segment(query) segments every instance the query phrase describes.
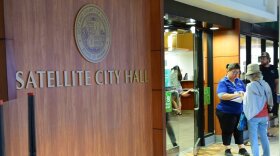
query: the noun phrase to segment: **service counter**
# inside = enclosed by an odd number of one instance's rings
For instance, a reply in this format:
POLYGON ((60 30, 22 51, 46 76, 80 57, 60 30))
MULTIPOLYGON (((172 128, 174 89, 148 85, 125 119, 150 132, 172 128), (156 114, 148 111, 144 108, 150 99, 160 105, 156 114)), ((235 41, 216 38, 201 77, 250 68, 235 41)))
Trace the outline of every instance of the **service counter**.
MULTIPOLYGON (((190 96, 186 97, 181 97, 182 109, 183 110, 193 110, 194 108, 194 101, 195 103, 194 98, 195 100, 194 96, 195 96, 193 92, 190 92, 190 96)), ((183 89, 186 90, 192 88, 194 88, 194 81, 192 80, 182 80, 181 83, 183 89)))

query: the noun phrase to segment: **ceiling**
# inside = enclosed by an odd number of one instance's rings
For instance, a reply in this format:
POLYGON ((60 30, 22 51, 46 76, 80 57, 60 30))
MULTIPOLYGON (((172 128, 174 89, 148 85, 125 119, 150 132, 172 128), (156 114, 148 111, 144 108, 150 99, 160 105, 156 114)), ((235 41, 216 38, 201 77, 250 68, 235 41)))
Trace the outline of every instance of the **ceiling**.
MULTIPOLYGON (((267 2, 271 6, 263 6, 264 9, 259 9, 255 7, 252 7, 248 5, 240 3, 241 2, 230 0, 176 0, 176 1, 207 10, 213 12, 227 16, 234 18, 238 18, 244 21, 251 23, 255 23, 268 22, 277 21, 277 1, 275 0, 270 0, 267 2), (276 1, 276 6, 272 6, 276 1)), ((261 0, 255 0, 255 2, 259 1, 261 0)), ((265 5, 267 4, 262 4, 265 5)))
POLYGON ((218 25, 205 22, 201 21, 198 21, 194 19, 183 17, 167 14, 165 14, 164 19, 164 27, 165 31, 167 29, 170 31, 178 31, 178 33, 182 32, 183 33, 187 32, 191 32, 191 27, 194 26, 197 28, 195 29, 206 30, 210 30, 211 27, 217 27, 222 30, 225 29, 223 26, 218 25), (193 24, 188 24, 191 20, 195 23, 193 24))

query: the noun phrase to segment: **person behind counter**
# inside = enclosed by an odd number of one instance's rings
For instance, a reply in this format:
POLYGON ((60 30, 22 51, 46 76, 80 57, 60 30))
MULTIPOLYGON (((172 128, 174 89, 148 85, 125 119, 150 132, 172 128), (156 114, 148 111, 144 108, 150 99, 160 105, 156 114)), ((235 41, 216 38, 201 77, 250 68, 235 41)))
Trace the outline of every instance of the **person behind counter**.
POLYGON ((235 141, 239 148, 239 154, 242 155, 248 156, 250 155, 244 147, 243 132, 237 129, 237 125, 241 114, 243 110, 243 105, 242 101, 245 90, 245 86, 243 82, 237 77, 240 73, 240 67, 238 63, 234 63, 226 65, 227 72, 226 76, 222 79, 220 81, 218 85, 217 92, 219 99, 220 97, 220 102, 216 108, 216 114, 219 120, 222 132, 222 140, 225 147, 225 156, 233 156, 231 152, 231 148, 230 147, 232 134, 233 134, 235 141))

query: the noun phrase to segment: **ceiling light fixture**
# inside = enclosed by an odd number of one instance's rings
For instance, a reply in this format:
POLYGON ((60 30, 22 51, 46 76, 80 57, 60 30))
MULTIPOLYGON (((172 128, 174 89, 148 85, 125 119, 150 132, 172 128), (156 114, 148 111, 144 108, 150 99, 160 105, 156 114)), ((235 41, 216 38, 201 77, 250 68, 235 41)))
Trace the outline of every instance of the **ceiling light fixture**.
POLYGON ((211 30, 218 30, 220 28, 218 27, 214 26, 209 29, 211 30))
POLYGON ((190 25, 195 25, 196 23, 197 22, 193 19, 189 19, 189 21, 185 24, 190 25))
POLYGON ((169 32, 170 30, 169 29, 165 29, 165 32, 169 32))

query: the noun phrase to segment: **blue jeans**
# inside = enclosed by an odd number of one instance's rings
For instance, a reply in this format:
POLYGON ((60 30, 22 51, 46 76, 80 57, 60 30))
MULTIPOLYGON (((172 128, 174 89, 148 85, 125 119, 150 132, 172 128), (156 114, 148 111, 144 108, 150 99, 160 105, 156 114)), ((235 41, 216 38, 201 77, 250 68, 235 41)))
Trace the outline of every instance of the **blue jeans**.
POLYGON ((259 156, 258 138, 258 134, 259 135, 262 146, 263 152, 263 156, 270 156, 270 148, 269 141, 267 135, 268 121, 268 117, 260 117, 258 118, 253 118, 248 121, 249 139, 250 139, 251 147, 252 152, 253 156, 259 156))

